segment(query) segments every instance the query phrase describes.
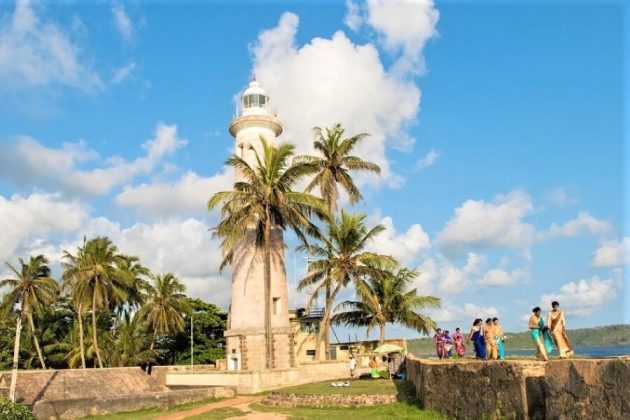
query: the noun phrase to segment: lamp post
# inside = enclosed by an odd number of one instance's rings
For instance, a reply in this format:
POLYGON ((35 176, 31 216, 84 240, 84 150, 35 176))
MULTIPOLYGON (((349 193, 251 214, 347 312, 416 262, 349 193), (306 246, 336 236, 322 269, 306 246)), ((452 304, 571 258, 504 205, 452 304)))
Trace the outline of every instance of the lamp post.
POLYGON ((191 373, 194 369, 194 337, 193 333, 194 329, 194 311, 191 311, 191 345, 190 349, 191 353, 191 373))
POLYGON ((11 382, 10 386, 9 395, 9 399, 13 402, 15 402, 16 398, 15 394, 16 390, 17 374, 19 358, 19 352, 22 320, 21 317, 21 302, 19 302, 14 306, 14 311, 17 315, 16 333, 14 349, 12 368, 11 382))

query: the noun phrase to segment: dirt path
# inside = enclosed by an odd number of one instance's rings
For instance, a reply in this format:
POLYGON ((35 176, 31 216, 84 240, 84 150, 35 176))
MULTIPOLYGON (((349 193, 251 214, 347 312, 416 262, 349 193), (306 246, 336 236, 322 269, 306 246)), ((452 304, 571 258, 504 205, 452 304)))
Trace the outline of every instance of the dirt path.
POLYGON ((244 412, 242 416, 231 417, 230 419, 244 419, 253 420, 258 419, 283 420, 289 418, 286 415, 278 413, 265 413, 253 411, 250 405, 260 401, 262 397, 256 396, 237 396, 237 397, 209 404, 185 411, 170 414, 159 417, 155 420, 182 420, 189 417, 199 415, 216 409, 229 407, 239 409, 244 412))

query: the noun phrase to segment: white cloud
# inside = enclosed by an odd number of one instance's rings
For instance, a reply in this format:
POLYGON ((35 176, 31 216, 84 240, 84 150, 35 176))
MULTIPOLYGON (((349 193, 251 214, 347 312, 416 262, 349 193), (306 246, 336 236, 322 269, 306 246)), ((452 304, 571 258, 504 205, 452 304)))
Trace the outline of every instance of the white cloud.
POLYGON ((607 221, 598 219, 592 216, 587 212, 580 212, 576 218, 567 222, 563 225, 552 224, 548 230, 539 234, 540 239, 545 240, 560 237, 575 237, 582 234, 600 235, 610 231, 611 229, 611 224, 607 221))
POLYGON ((162 216, 169 215, 180 215, 185 212, 196 214, 207 212, 207 202, 212 195, 217 192, 232 189, 234 180, 234 175, 232 171, 227 169, 223 172, 209 177, 202 177, 190 170, 178 180, 171 182, 156 182, 149 184, 144 183, 136 186, 127 187, 115 197, 115 203, 120 206, 134 208, 145 214, 149 214, 162 216))
POLYGON ((499 317, 501 311, 496 307, 492 306, 486 307, 479 306, 471 303, 467 303, 463 305, 459 305, 449 302, 444 302, 440 308, 431 310, 428 311, 430 317, 435 320, 442 323, 459 323, 459 325, 464 331, 477 318, 485 319, 489 317, 499 317))
POLYGON ((129 77, 134 71, 137 67, 136 63, 132 61, 126 65, 116 69, 112 77, 112 83, 120 83, 129 77))
POLYGON ((522 269, 518 269, 510 271, 507 271, 499 268, 495 268, 486 272, 481 280, 477 284, 482 287, 499 286, 505 286, 514 284, 521 280, 525 278, 526 274, 522 269))
POLYGON ((549 307, 552 301, 558 301, 564 309, 567 315, 584 316, 591 314, 600 308, 607 302, 616 298, 622 287, 622 282, 620 278, 620 272, 616 271, 614 277, 604 280, 597 276, 594 276, 589 279, 582 279, 577 282, 570 282, 562 285, 557 292, 541 296, 540 302, 540 306, 544 308, 549 307))
MULTIPOLYGON (((420 89, 411 79, 385 70, 377 49, 373 44, 357 45, 350 41, 343 32, 338 31, 330 38, 315 38, 301 47, 295 44, 299 20, 293 13, 286 13, 281 16, 278 26, 262 32, 251 48, 254 56, 253 72, 270 95, 274 106, 278 108, 284 124, 284 135, 296 143, 300 152, 312 152, 312 126, 329 126, 340 121, 349 135, 364 132, 372 134, 357 150, 356 154, 367 160, 378 163, 383 169, 382 180, 393 186, 401 185, 401 178, 393 172, 386 158, 386 146, 409 148, 413 142, 404 128, 415 120, 419 111, 420 89)), ((359 176, 361 182, 382 182, 373 176, 359 176)))
POLYGON ((347 10, 346 14, 344 18, 344 22, 351 30, 357 31, 361 25, 363 19, 361 15, 361 9, 359 4, 354 2, 351 0, 346 0, 345 4, 347 10))
POLYGON ((134 30, 133 24, 131 20, 127 14, 125 9, 123 5, 119 4, 114 4, 111 10, 114 23, 115 27, 123 38, 127 41, 131 40, 133 36, 134 30))
POLYGON ((421 52, 427 41, 437 35, 436 25, 439 19, 439 12, 435 7, 433 0, 367 0, 367 21, 383 39, 384 46, 391 51, 402 50, 403 53, 397 64, 400 70, 420 72, 424 70, 421 52))
POLYGON ((621 241, 606 241, 594 252, 592 264, 596 267, 619 267, 625 265, 630 265, 630 237, 626 237, 621 241))
POLYGON ((0 194, 0 230, 2 239, 0 243, 0 262, 11 261, 19 257, 28 258, 27 254, 22 256, 23 251, 41 243, 41 239, 56 233, 72 232, 80 228, 86 221, 88 217, 88 210, 83 203, 76 201, 63 201, 60 194, 35 193, 25 197, 15 193, 9 200, 0 194))
POLYGON ((0 87, 12 90, 28 87, 44 87, 52 85, 61 85, 75 88, 88 92, 101 89, 103 85, 99 76, 83 58, 79 46, 71 41, 63 29, 54 23, 46 21, 40 18, 27 0, 17 0, 13 14, 8 18, 0 19, 0 87))
POLYGON ((500 247, 517 248, 527 253, 534 237, 535 229, 532 225, 524 222, 523 218, 532 211, 533 207, 530 197, 522 191, 513 191, 508 194, 496 196, 490 203, 480 200, 468 200, 455 210, 455 215, 449 220, 444 228, 438 235, 438 242, 450 251, 460 251, 475 247, 481 248, 500 247))
POLYGON ((22 137, 12 144, 1 148, 0 152, 0 176, 12 180, 20 185, 32 183, 36 186, 52 186, 90 194, 99 195, 109 192, 113 187, 125 184, 138 175, 152 173, 164 158, 186 144, 186 140, 179 137, 176 126, 159 123, 156 128, 154 138, 147 141, 142 145, 146 155, 130 161, 115 157, 104 160, 109 164, 103 167, 90 169, 78 169, 77 164, 93 160, 99 155, 88 148, 85 142, 65 143, 58 149, 49 148, 28 137, 22 137))
POLYGON ((556 187, 546 193, 546 200, 551 204, 560 207, 568 206, 569 205, 575 204, 579 201, 574 198, 569 196, 569 195, 564 187, 556 187))
POLYGON ((432 165, 436 162, 441 155, 442 154, 434 149, 431 149, 425 156, 421 158, 416 162, 415 169, 418 170, 423 169, 432 165))
POLYGON ((409 227, 406 232, 398 232, 395 227, 391 217, 383 217, 377 222, 385 227, 384 231, 378 235, 370 246, 371 250, 382 254, 394 256, 403 265, 410 265, 417 259, 421 251, 429 249, 430 245, 430 240, 428 235, 422 228, 421 224, 415 224, 409 227))
POLYGON ((429 283, 436 286, 438 291, 450 294, 456 294, 464 292, 466 288, 472 283, 473 277, 477 276, 485 264, 485 256, 470 252, 467 256, 465 263, 462 267, 458 267, 454 264, 449 259, 439 256, 425 260, 420 267, 422 274, 421 282, 418 287, 425 291, 433 290, 429 283))

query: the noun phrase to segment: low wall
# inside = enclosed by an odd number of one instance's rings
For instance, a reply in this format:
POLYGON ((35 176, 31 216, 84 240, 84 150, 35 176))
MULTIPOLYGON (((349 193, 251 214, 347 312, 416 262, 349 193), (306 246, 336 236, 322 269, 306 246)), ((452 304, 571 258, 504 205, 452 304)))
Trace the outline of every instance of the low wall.
POLYGON ((38 420, 61 419, 73 419, 91 415, 98 415, 121 412, 132 411, 149 408, 170 408, 177 405, 209 398, 229 398, 235 396, 232 389, 220 388, 207 388, 158 392, 103 398, 64 399, 60 400, 45 400, 37 402, 33 407, 33 413, 38 420))
POLYGON ((408 356, 406 363, 408 379, 414 383, 418 400, 424 408, 437 411, 456 419, 485 418, 493 419, 504 418, 527 419, 560 419, 596 418, 617 419, 630 418, 630 410, 627 397, 630 393, 630 362, 626 359, 584 360, 555 360, 550 362, 524 361, 435 361, 408 356))
POLYGON ((287 408, 300 407, 328 407, 332 406, 339 407, 356 407, 391 404, 402 399, 395 395, 368 395, 330 394, 326 395, 308 394, 299 394, 274 392, 270 395, 265 397, 261 400, 262 404, 287 408))
MULTIPOLYGON (((348 362, 330 361, 306 363, 290 369, 278 369, 263 371, 244 371, 186 372, 171 370, 167 370, 165 384, 170 387, 226 386, 235 388, 239 394, 252 394, 293 385, 331 380, 349 377, 348 362)), ((358 374, 368 370, 359 368, 358 374)))

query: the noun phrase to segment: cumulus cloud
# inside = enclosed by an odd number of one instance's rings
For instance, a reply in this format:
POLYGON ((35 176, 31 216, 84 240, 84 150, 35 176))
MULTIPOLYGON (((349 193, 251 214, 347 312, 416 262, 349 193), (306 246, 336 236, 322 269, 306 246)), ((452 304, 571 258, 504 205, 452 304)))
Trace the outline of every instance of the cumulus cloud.
POLYGON ((579 201, 577 199, 570 196, 569 195, 564 187, 556 187, 546 193, 545 197, 547 201, 551 204, 555 206, 562 207, 575 204, 579 201))
POLYGON ((111 9, 113 21, 116 28, 120 35, 127 41, 131 40, 133 36, 134 30, 133 24, 126 11, 122 4, 114 4, 111 9))
POLYGON ((99 76, 89 63, 84 58, 78 45, 71 40, 61 27, 40 17, 27 0, 18 0, 12 15, 8 18, 0 19, 0 88, 13 90, 27 87, 45 87, 53 85, 67 86, 89 92, 100 90, 104 86, 99 76))
POLYGON ((601 244, 601 245, 594 253, 592 263, 594 267, 619 267, 625 265, 630 265, 630 237, 626 237, 621 241, 607 241, 601 244))
POLYGON ((415 170, 420 170, 428 167, 434 164, 438 159, 441 155, 442 154, 434 149, 431 149, 426 155, 418 160, 415 165, 415 170))
POLYGON ((115 203, 120 206, 134 208, 145 214, 150 214, 159 216, 176 215, 186 212, 197 214, 207 212, 207 200, 216 192, 232 189, 234 179, 234 172, 226 168, 223 172, 207 177, 200 176, 194 172, 189 171, 176 181, 166 182, 143 183, 139 185, 127 187, 115 197, 115 203))
POLYGON ((477 284, 482 287, 499 286, 506 286, 514 284, 520 281, 525 278, 526 274, 524 270, 520 269, 509 271, 499 268, 495 268, 486 272, 479 282, 477 284))
POLYGON ((558 291, 553 293, 541 296, 540 303, 540 307, 549 307, 552 301, 559 301, 568 315, 582 316, 586 316, 591 314, 600 308, 607 302, 616 298, 622 287, 622 282, 620 276, 620 271, 616 271, 614 276, 605 280, 597 276, 580 280, 576 282, 570 282, 562 285, 558 291))
POLYGON ((59 194, 35 193, 28 196, 15 194, 9 198, 0 195, 0 230, 2 237, 0 244, 0 261, 11 261, 19 257, 27 258, 27 255, 21 255, 24 250, 39 246, 42 242, 42 238, 58 233, 72 232, 80 228, 88 218, 88 210, 86 205, 75 200, 71 201, 64 201, 59 194))
POLYGON ((499 308, 492 306, 484 307, 471 303, 466 303, 463 305, 458 305, 445 301, 439 309, 434 309, 427 311, 430 317, 435 320, 442 323, 460 323, 460 327, 464 325, 463 329, 470 325, 474 319, 478 318, 485 319, 489 317, 499 317, 500 313, 499 308))
POLYGON ((535 236, 535 228, 530 224, 524 222, 523 218, 533 210, 532 202, 529 196, 521 191, 513 191, 505 195, 498 195, 490 203, 482 200, 468 200, 455 210, 454 216, 447 222, 445 228, 438 234, 438 242, 447 250, 456 252, 472 248, 498 248, 503 247, 519 249, 527 253, 535 236))
MULTIPOLYGON (((312 152, 312 137, 311 128, 315 126, 329 126, 340 121, 350 135, 365 131, 372 135, 358 148, 356 154, 367 160, 378 163, 383 169, 382 180, 397 187, 403 181, 392 170, 386 158, 386 146, 408 149, 414 143, 405 130, 406 126, 416 120, 420 102, 420 88, 408 78, 387 70, 380 59, 378 50, 374 44, 356 45, 340 30, 330 38, 315 38, 300 47, 295 40, 300 18, 293 13, 283 13, 277 26, 261 33, 251 48, 254 58, 253 72, 269 94, 284 123, 285 137, 296 143, 300 152, 312 152)), ((380 182, 375 176, 368 176, 367 182, 380 182)))
POLYGON ((358 30, 362 23, 361 9, 358 3, 356 3, 351 0, 347 0, 346 3, 345 2, 347 11, 344 19, 344 23, 351 29, 355 31, 358 30))
POLYGON ((376 223, 384 226, 385 230, 375 238, 374 242, 369 246, 372 251, 387 255, 391 255, 398 259, 401 264, 406 265, 411 265, 418 257, 421 251, 429 249, 430 245, 429 235, 425 232, 420 224, 415 224, 411 226, 404 232, 398 232, 391 217, 383 217, 376 223))
POLYGON ((553 222, 548 230, 540 233, 540 239, 545 240, 560 237, 575 237, 582 234, 599 235, 609 232, 613 226, 607 221, 598 219, 592 216, 587 212, 580 212, 576 218, 569 221, 562 225, 559 225, 553 222))
POLYGON ((156 128, 154 138, 147 141, 142 145, 145 155, 132 161, 116 158, 105 159, 109 165, 90 169, 78 169, 77 164, 97 159, 98 154, 87 147, 85 140, 74 143, 64 143, 62 147, 57 149, 44 146, 32 138, 22 137, 15 142, 0 149, 0 177, 12 180, 19 185, 49 186, 58 187, 87 194, 100 195, 107 193, 114 187, 130 181, 137 175, 149 174, 161 163, 164 158, 186 144, 186 140, 179 137, 176 126, 159 123, 156 128))
POLYGON ((419 286, 428 293, 432 289, 427 283, 429 282, 436 285, 438 291, 453 294, 461 293, 469 286, 485 265, 485 256, 470 252, 467 256, 466 261, 460 268, 451 261, 443 256, 439 256, 425 260, 420 267, 422 274, 422 282, 419 286))
POLYGON ((113 75, 111 81, 116 84, 120 83, 127 79, 135 70, 137 66, 133 61, 115 70, 113 75))

